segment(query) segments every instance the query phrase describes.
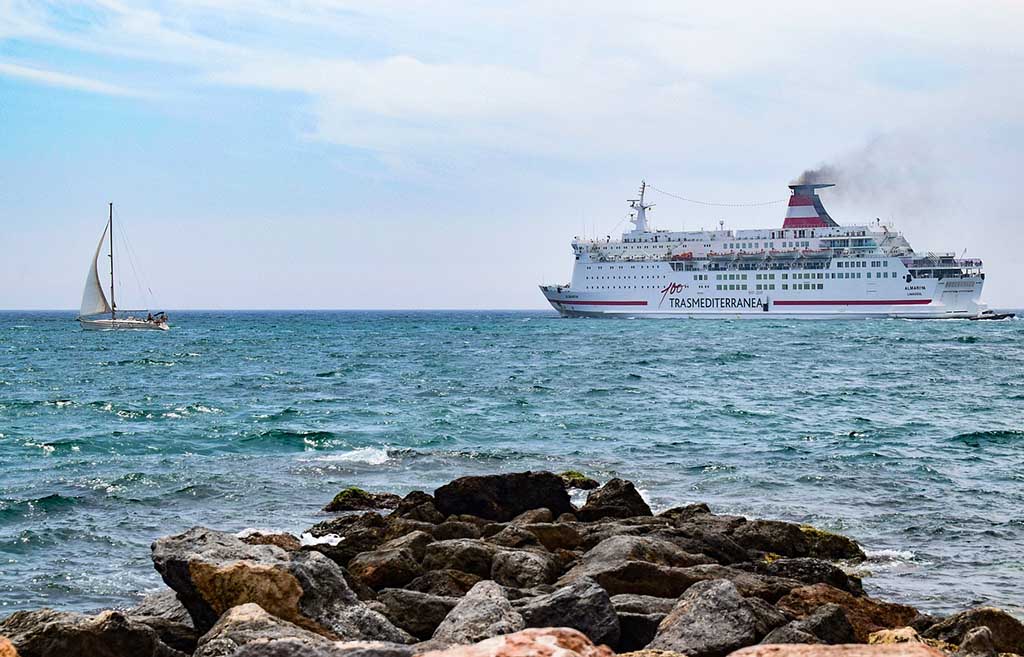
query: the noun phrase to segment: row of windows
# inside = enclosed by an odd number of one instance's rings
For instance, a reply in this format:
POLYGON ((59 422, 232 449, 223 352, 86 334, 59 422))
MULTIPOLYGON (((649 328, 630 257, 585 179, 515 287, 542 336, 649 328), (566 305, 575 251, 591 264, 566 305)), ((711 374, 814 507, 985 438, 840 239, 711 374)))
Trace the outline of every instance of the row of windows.
POLYGON ((870 264, 866 261, 836 261, 836 268, 864 268, 869 266, 872 267, 888 267, 888 261, 871 261, 870 264))
MULTIPOLYGON (((749 250, 752 249, 775 249, 775 242, 741 242, 737 243, 725 243, 722 248, 729 249, 749 250)), ((810 246, 810 241, 784 241, 780 243, 782 248, 798 248, 802 247, 806 248, 810 246)))

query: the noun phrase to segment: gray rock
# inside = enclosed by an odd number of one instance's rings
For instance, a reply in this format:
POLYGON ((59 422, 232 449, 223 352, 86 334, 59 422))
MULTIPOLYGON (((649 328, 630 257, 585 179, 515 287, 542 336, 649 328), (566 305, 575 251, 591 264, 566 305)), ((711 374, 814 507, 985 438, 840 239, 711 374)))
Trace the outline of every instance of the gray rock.
POLYGON ((790 622, 771 631, 760 643, 765 644, 819 644, 825 643, 812 634, 800 629, 795 622, 790 622))
POLYGON ((969 630, 964 636, 958 651, 955 653, 957 657, 997 657, 998 653, 994 643, 994 639, 991 631, 986 625, 969 630))
POLYGON ((378 601, 384 605, 383 613, 392 623, 420 640, 425 640, 431 638, 436 629, 448 614, 459 602, 459 598, 438 596, 420 592, 401 589, 385 589, 378 597, 378 601))
POLYGON ((453 540, 438 541, 427 545, 423 562, 424 568, 429 571, 446 569, 459 570, 486 578, 490 576, 493 561, 499 548, 495 546, 478 539, 451 539, 453 540))
POLYGON ((653 515, 650 508, 637 491, 633 483, 622 479, 614 478, 609 481, 602 487, 590 493, 584 506, 576 512, 576 516, 583 522, 591 522, 606 518, 628 518, 653 515))
POLYGON ((695 584, 682 596, 672 611, 661 623, 657 634, 647 648, 676 651, 691 657, 722 657, 739 648, 755 644, 773 629, 785 622, 785 617, 761 601, 751 602, 744 599, 734 585, 726 580, 711 580, 695 584))
POLYGON ((403 518, 432 524, 436 525, 444 521, 446 516, 436 509, 434 497, 422 491, 413 491, 404 497, 398 504, 396 509, 392 513, 393 517, 403 518))
POLYGON ((993 644, 998 652, 1008 652, 1020 655, 1024 654, 1024 625, 1014 617, 1003 610, 991 607, 980 607, 954 614, 926 630, 922 636, 927 639, 935 639, 958 645, 962 643, 970 630, 980 627, 988 627, 992 636, 993 644))
POLYGON ((504 549, 496 553, 492 562, 491 579, 505 586, 521 588, 528 588, 550 584, 557 579, 559 572, 559 562, 557 558, 549 553, 536 551, 504 549))
POLYGON ((830 603, 821 606, 811 614, 795 622, 797 629, 808 633, 818 638, 824 643, 834 645, 856 643, 857 639, 855 631, 847 616, 844 608, 839 605, 830 603))
POLYGON ((573 511, 564 483, 557 475, 549 472, 524 472, 459 478, 437 489, 434 495, 435 504, 438 510, 445 515, 460 514, 470 514, 481 518, 503 522, 509 521, 526 511, 543 508, 550 510, 555 515, 573 511))
POLYGON ((233 535, 197 527, 179 535, 159 539, 151 546, 154 564, 168 586, 174 590, 188 611, 197 630, 204 634, 230 608, 252 602, 259 605, 270 614, 331 638, 381 640, 408 644, 413 638, 394 626, 384 617, 366 607, 346 583, 342 569, 333 561, 318 552, 289 552, 273 545, 248 545, 233 535))
POLYGON ((404 548, 396 549, 378 550, 361 553, 350 560, 347 568, 351 575, 368 587, 374 590, 402 587, 424 573, 423 567, 417 561, 412 550, 404 548))
POLYGON ((289 639, 307 648, 316 647, 329 648, 333 642, 323 636, 271 615, 257 604, 250 603, 234 607, 225 612, 216 623, 199 641, 194 657, 233 657, 240 647, 253 642, 265 642, 278 639, 289 639))
POLYGON ((781 521, 769 520, 752 520, 739 525, 732 533, 732 538, 738 543, 748 549, 759 552, 776 554, 791 557, 804 557, 808 555, 809 549, 809 541, 798 525, 781 521))
POLYGON ((544 548, 537 536, 521 527, 512 525, 508 525, 496 533, 487 538, 487 542, 500 546, 510 548, 544 548))
POLYGON ((439 625, 433 636, 433 643, 443 645, 468 644, 503 634, 508 634, 524 629, 525 623, 521 615, 512 608, 500 585, 492 581, 481 581, 475 585, 439 625))
POLYGON ((392 539, 380 545, 378 549, 382 550, 403 549, 409 550, 417 562, 421 562, 424 558, 427 545, 433 542, 434 538, 432 535, 420 530, 414 530, 397 538, 392 539))
POLYGON ((136 606, 123 612, 133 620, 147 625, 155 630, 163 643, 181 652, 192 653, 195 649, 198 638, 190 616, 173 591, 166 590, 148 596, 136 606))
POLYGON ((480 576, 456 570, 443 569, 428 572, 422 576, 417 578, 408 584, 404 589, 445 597, 462 597, 478 582, 482 580, 480 576))
POLYGON ((238 650, 232 657, 412 657, 417 652, 413 647, 383 642, 362 641, 358 642, 336 642, 328 646, 309 646, 296 639, 275 639, 267 641, 258 640, 247 644, 238 650))
POLYGON ((517 608, 524 620, 527 627, 568 627, 581 631, 596 644, 617 645, 620 637, 620 628, 618 616, 606 591, 590 578, 581 578, 569 586, 561 588, 549 594, 533 598, 517 608))
POLYGON ((0 636, 6 636, 17 649, 20 657, 157 657, 185 657, 185 654, 168 646, 161 641, 156 631, 147 625, 133 620, 120 611, 105 611, 91 617, 79 613, 40 609, 41 610, 16 612, 0 621, 0 636))
POLYGON ((525 511, 511 520, 511 523, 515 525, 522 525, 538 523, 552 523, 554 520, 554 514, 548 508, 539 508, 525 511))
POLYGON ((663 597, 676 597, 694 582, 702 578, 673 571, 672 567, 694 566, 700 564, 711 564, 711 560, 704 556, 685 552, 669 541, 641 536, 614 536, 604 540, 587 552, 576 566, 561 578, 560 584, 568 584, 582 577, 592 577, 611 594, 632 593, 655 595, 663 597))
POLYGON ((666 615, 671 612, 677 602, 675 598, 664 598, 646 595, 628 594, 621 594, 610 597, 612 604, 616 611, 620 613, 655 614, 666 615))
POLYGON ((481 537, 481 531, 478 525, 470 522, 449 520, 436 525, 433 535, 436 540, 445 540, 461 538, 470 538, 475 539, 481 537))
POLYGON ((545 548, 552 551, 561 549, 574 550, 581 546, 583 539, 579 531, 571 524, 563 522, 556 523, 531 523, 522 525, 521 528, 536 537, 545 548))
POLYGON ((782 558, 769 561, 759 561, 737 567, 744 568, 763 575, 785 578, 799 581, 805 584, 812 584, 825 583, 858 596, 864 595, 861 579, 847 573, 833 564, 820 559, 806 557, 802 558, 782 558))

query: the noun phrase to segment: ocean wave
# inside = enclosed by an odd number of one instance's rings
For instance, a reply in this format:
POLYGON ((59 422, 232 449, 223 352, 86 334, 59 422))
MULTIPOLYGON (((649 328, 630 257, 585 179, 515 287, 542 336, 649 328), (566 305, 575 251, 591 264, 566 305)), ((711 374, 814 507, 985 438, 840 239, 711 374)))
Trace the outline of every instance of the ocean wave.
POLYGON ((869 560, 880 561, 892 561, 896 560, 903 561, 909 561, 916 558, 916 554, 910 550, 887 549, 871 550, 866 549, 865 554, 869 560))
POLYGON ((388 462, 391 458, 387 450, 383 448, 367 447, 362 447, 348 452, 335 454, 329 454, 317 457, 315 461, 335 462, 364 463, 370 465, 382 465, 388 462))
POLYGON ((300 430, 271 429, 260 433, 243 438, 241 442, 250 443, 259 443, 276 444, 309 448, 324 447, 336 438, 335 434, 329 431, 321 430, 312 430, 308 431, 300 430))
POLYGON ((73 507, 78 503, 80 498, 72 496, 66 496, 56 493, 41 497, 14 501, 6 501, 0 502, 0 520, 4 520, 30 516, 39 513, 56 513, 73 507))
POLYGON ((1000 444, 1007 444, 1016 442, 1024 439, 1024 431, 1020 430, 988 430, 963 433, 957 435, 952 438, 953 441, 960 442, 973 446, 979 446, 983 443, 1000 444))

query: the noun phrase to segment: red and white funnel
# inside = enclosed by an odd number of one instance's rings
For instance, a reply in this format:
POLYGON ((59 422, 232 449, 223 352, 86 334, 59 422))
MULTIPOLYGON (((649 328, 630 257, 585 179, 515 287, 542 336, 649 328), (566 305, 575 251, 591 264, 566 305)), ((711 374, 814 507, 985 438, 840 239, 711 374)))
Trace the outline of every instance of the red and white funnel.
POLYGON ((795 184, 789 186, 793 193, 789 201, 783 229, 791 229, 829 227, 838 225, 828 214, 816 192, 819 189, 835 186, 833 184, 795 184))

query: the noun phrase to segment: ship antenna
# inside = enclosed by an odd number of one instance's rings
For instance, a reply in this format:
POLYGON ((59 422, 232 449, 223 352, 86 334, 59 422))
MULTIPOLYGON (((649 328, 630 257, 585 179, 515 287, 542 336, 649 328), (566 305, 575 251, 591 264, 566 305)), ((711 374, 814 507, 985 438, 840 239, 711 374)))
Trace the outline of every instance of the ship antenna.
POLYGON ((642 180, 639 192, 639 199, 628 199, 631 208, 637 211, 635 217, 631 217, 630 221, 635 224, 634 232, 648 232, 649 228, 647 223, 646 214, 647 210, 654 207, 654 204, 645 204, 644 200, 646 185, 645 180, 642 180))

